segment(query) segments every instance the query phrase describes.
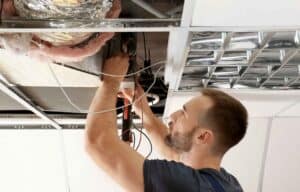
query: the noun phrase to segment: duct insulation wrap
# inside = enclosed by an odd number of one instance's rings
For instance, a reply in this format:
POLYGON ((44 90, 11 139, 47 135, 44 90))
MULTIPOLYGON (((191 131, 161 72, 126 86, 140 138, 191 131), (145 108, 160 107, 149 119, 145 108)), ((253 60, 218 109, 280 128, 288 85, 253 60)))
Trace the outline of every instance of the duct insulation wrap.
MULTIPOLYGON (((81 61, 87 57, 91 56, 97 53, 107 41, 113 37, 114 33, 103 33, 99 34, 79 32, 73 33, 57 32, 59 33, 32 33, 30 39, 27 33, 18 34, 0 35, 1 42, 1 46, 5 49, 16 52, 17 54, 24 53, 33 57, 40 57, 41 56, 57 62, 74 62, 81 61), (12 44, 19 39, 23 40, 17 43, 19 46, 20 42, 25 45, 20 49, 12 44), (29 50, 26 52, 25 47, 29 50)), ((17 13, 18 17, 29 19, 34 19, 51 21, 51 19, 60 20, 59 26, 53 22, 53 27, 86 27, 94 25, 102 19, 107 18, 117 18, 121 11, 121 4, 120 0, 37 0, 5 0, 6 4, 13 6, 17 13), (13 1, 13 3, 9 3, 6 1, 13 1)), ((6 9, 9 9, 6 5, 6 9)))
MULTIPOLYGON (((107 13, 112 7, 112 0, 14 0, 14 5, 17 12, 20 17, 28 19, 69 19, 76 20, 76 18, 94 20, 100 20, 105 18, 107 13)), ((49 42, 54 46, 75 45, 82 42, 90 37, 92 33, 37 33, 36 36, 40 39, 49 42)), ((81 23, 81 24, 76 21, 76 25, 82 27, 86 25, 86 22, 81 23)), ((68 21, 68 25, 72 25, 72 21, 68 21)))

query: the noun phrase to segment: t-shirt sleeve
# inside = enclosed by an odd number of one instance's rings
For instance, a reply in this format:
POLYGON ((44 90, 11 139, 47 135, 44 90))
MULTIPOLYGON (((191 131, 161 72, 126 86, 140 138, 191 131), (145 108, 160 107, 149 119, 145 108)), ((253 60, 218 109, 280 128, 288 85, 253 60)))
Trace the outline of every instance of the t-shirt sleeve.
POLYGON ((186 167, 182 164, 174 161, 158 160, 145 160, 144 165, 143 171, 144 175, 144 191, 147 192, 169 192, 167 191, 174 192, 179 192, 186 191, 190 186, 194 186, 196 185, 195 181, 190 178, 193 178, 194 174, 193 170, 186 167))

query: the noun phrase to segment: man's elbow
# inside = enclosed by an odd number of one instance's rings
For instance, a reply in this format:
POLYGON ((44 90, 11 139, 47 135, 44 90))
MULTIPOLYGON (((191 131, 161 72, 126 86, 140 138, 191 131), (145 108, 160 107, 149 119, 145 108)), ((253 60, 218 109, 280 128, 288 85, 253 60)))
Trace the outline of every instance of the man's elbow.
POLYGON ((99 134, 92 132, 86 131, 85 136, 85 151, 90 154, 91 153, 96 150, 99 151, 101 151, 107 149, 109 145, 111 145, 112 138, 113 136, 109 134, 99 134))
POLYGON ((106 142, 98 141, 93 140, 95 139, 91 139, 87 137, 85 139, 85 144, 84 149, 85 147, 85 151, 89 156, 93 157, 94 155, 99 153, 104 154, 108 147, 106 146, 108 145, 104 143, 106 142))

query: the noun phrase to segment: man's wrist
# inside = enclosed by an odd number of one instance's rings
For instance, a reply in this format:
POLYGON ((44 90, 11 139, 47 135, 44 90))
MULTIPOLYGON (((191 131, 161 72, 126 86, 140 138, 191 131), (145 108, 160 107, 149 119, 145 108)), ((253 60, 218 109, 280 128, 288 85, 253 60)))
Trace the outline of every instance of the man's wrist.
POLYGON ((146 124, 150 123, 154 121, 156 117, 153 113, 152 111, 144 111, 142 115, 141 113, 139 116, 141 120, 142 118, 146 124))
POLYGON ((119 92, 120 85, 121 83, 117 81, 113 81, 103 80, 101 84, 102 87, 111 91, 111 92, 115 92, 115 93, 119 92))

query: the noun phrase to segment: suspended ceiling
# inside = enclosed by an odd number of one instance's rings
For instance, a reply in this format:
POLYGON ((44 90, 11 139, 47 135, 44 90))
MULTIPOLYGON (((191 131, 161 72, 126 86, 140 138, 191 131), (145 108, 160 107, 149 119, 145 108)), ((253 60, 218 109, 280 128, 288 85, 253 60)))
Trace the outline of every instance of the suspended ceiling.
MULTIPOLYGON (((21 26, 21 21, 13 27, 12 23, 17 21, 7 21, 3 22, 11 28, 1 29, 1 31, 69 31, 137 31, 154 32, 163 31, 169 34, 168 48, 163 48, 167 54, 167 61, 164 77, 170 87, 166 104, 165 117, 177 109, 187 100, 198 93, 199 89, 206 86, 223 88, 230 94, 242 100, 250 112, 250 116, 264 119, 258 120, 251 120, 252 124, 245 140, 241 147, 235 150, 224 160, 226 165, 240 178, 247 191, 282 191, 291 186, 290 181, 294 183, 289 191, 299 191, 296 174, 288 179, 277 176, 278 168, 282 166, 281 173, 288 176, 298 169, 299 156, 294 149, 299 143, 296 137, 300 133, 296 127, 298 121, 289 120, 300 115, 298 83, 294 80, 299 77, 298 58, 298 32, 299 4, 296 0, 289 3, 266 1, 254 1, 236 0, 220 2, 212 1, 198 1, 186 0, 183 16, 180 20, 176 19, 161 19, 145 17, 141 20, 128 20, 106 21, 97 26, 86 29, 70 28, 66 29, 50 28, 45 24, 39 30, 39 21, 35 21, 29 25, 34 28, 16 28, 21 26), (273 124, 279 124, 269 128, 268 121, 264 118, 274 117, 280 113, 285 120, 281 121, 279 117, 273 124), (288 133, 292 135, 288 139, 282 137, 288 133), (191 59, 201 59, 195 62, 190 63, 191 59), (288 150, 284 149, 290 145, 294 145, 288 150), (281 162, 283 154, 286 162, 281 162), (294 81, 293 86, 287 85, 294 81), (290 122, 293 126, 287 126, 290 122), (274 184, 274 176, 277 182, 274 184), (290 165, 286 165, 288 160, 290 165)), ((28 77, 31 71, 26 72, 19 69, 18 63, 25 62, 24 67, 28 64, 25 59, 21 59, 22 62, 17 61, 16 65, 3 68, 5 62, 1 66, 3 71, 14 70, 19 72, 10 74, 12 79, 12 84, 24 84, 28 89, 26 95, 44 109, 49 109, 49 95, 56 102, 51 109, 58 110, 61 106, 65 110, 73 110, 71 106, 66 106, 67 102, 51 78, 40 78, 40 80, 33 76, 28 77), (38 89, 35 93, 28 91, 38 89)), ((72 88, 65 89, 74 96, 73 100, 81 100, 83 93, 86 98, 92 97, 94 87, 98 81, 92 76, 58 66, 52 65, 64 83, 72 88), (84 86, 84 90, 75 89, 80 86, 84 86), (78 81, 79 75, 82 80, 78 81)), ((67 123, 71 125, 83 116, 78 117, 61 114, 50 118, 70 118, 67 123)), ((47 67, 32 62, 30 66, 39 68, 44 77, 48 77, 47 67)), ((6 96, 0 100, 2 107, 15 100, 6 96)), ((14 107, 21 109, 26 109, 14 102, 14 107)), ((86 101, 80 106, 85 107, 90 102, 86 101)), ((11 120, 17 123, 13 118, 19 118, 15 115, 11 120)), ((15 60, 10 56, 11 62, 15 60)), ((84 125, 84 120, 79 123, 84 125)))
MULTIPOLYGON (((164 71, 164 81, 169 87, 171 92, 196 92, 204 87, 212 87, 225 89, 266 90, 283 90, 298 89, 300 68, 298 63, 300 58, 299 47, 299 32, 296 26, 289 27, 282 25, 276 31, 273 25, 277 20, 271 17, 263 17, 271 25, 267 26, 252 26, 248 22, 252 16, 244 16, 244 20, 237 18, 235 27, 216 25, 215 18, 205 18, 197 11, 189 11, 197 9, 201 10, 210 9, 214 3, 206 3, 194 1, 186 1, 184 8, 180 1, 147 1, 148 5, 152 5, 152 12, 133 1, 123 1, 123 13, 121 19, 113 20, 107 20, 100 25, 93 23, 90 27, 85 29, 73 28, 66 24, 63 28, 50 28, 35 21, 30 20, 22 24, 13 19, 3 19, 3 25, 9 24, 5 30, 10 32, 14 31, 33 32, 37 30, 50 31, 104 31, 108 30, 125 32, 132 31, 143 31, 148 32, 153 61, 166 59, 166 65, 164 71), (37 22, 32 28, 25 28, 31 22, 37 22), (162 13, 174 13, 166 17, 162 13), (109 26, 106 21, 114 24, 109 26), (156 33, 164 30, 165 33, 156 33), (21 29, 19 25, 23 25, 21 29)), ((36 61, 32 61, 28 58, 15 57, 9 53, 0 51, 2 63, 0 67, 3 75, 8 78, 11 84, 17 86, 45 110, 54 111, 72 111, 72 107, 68 103, 61 105, 66 100, 58 88, 58 82, 53 77, 47 64, 42 64, 36 61), (45 88, 55 95, 51 97, 46 93, 45 88), (31 71, 31 67, 35 68, 35 75, 31 71), (44 98, 53 98, 53 103, 52 101, 44 98)), ((74 63, 70 65, 81 70, 76 70, 59 65, 51 65, 60 82, 64 87, 76 90, 80 93, 86 93, 78 90, 82 88, 87 89, 97 87, 98 79, 95 74, 101 70, 95 64, 103 61, 100 53, 82 63, 74 63), (86 72, 91 72, 92 74, 81 72, 82 68, 86 72)), ((138 48, 138 60, 142 63, 143 56, 142 41, 140 37, 138 48)), ((92 96, 85 96, 86 100, 80 100, 78 104, 86 109, 92 96)), ((226 13, 223 18, 230 18, 230 14, 226 13)), ((68 19, 60 22, 69 23, 68 19)), ((226 7, 227 3, 221 3, 226 7)), ((76 95, 80 98, 84 97, 76 95)))

